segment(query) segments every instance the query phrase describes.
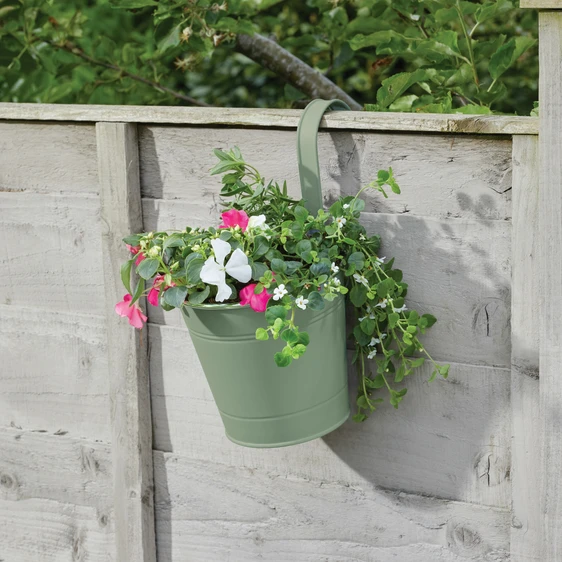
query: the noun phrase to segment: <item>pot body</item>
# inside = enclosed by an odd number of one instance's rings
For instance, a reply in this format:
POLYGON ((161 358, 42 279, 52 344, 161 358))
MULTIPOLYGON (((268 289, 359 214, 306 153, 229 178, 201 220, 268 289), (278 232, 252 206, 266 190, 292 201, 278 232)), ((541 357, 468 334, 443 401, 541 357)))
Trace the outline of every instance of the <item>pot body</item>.
POLYGON ((279 368, 273 360, 274 353, 281 350, 285 343, 281 340, 256 341, 255 336, 256 328, 266 327, 265 314, 257 313, 247 306, 231 305, 212 305, 197 307, 183 307, 182 313, 223 421, 227 437, 235 443, 250 447, 281 447, 309 441, 331 432, 345 422, 349 415, 347 375, 345 309, 343 297, 329 302, 322 311, 297 311, 295 321, 300 330, 310 333, 310 343, 305 354, 287 367, 279 368))

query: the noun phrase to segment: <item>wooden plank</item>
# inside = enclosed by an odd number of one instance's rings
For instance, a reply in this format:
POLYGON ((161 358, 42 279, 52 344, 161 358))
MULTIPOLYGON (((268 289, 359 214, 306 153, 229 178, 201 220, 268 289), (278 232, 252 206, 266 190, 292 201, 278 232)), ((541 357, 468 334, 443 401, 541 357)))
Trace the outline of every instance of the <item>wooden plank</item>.
MULTIPOLYGON (((509 221, 450 219, 437 219, 430 217, 417 217, 406 214, 397 215, 364 213, 361 218, 369 232, 381 234, 383 240, 382 256, 395 256, 397 266, 404 271, 405 280, 410 284, 407 302, 421 311, 434 313, 440 319, 425 337, 425 342, 434 355, 445 361, 510 368, 511 362, 510 337, 510 260, 511 226, 509 221)), ((190 203, 169 202, 144 200, 145 228, 156 231, 169 227, 183 229, 187 225, 209 224, 207 219, 195 213, 190 203)), ((183 327, 183 321, 178 314, 168 314, 149 306, 149 317, 152 322, 183 327)))
POLYGON ((241 561, 298 562, 342 561, 386 562, 392 560, 403 562, 460 562, 470 560, 509 561, 509 511, 377 489, 367 480, 358 485, 326 482, 318 476, 307 479, 282 476, 268 472, 199 461, 154 451, 159 561, 184 560, 186 553, 193 559, 208 562, 241 561))
POLYGON ((103 277, 99 266, 101 259, 99 201, 96 196, 84 195, 63 196, 51 194, 17 193, 0 193, 0 303, 78 313, 103 314, 103 277))
MULTIPOLYGON (((216 125, 225 126, 240 126, 274 128, 296 128, 302 110, 269 109, 209 108, 141 106, 122 106, 0 103, 0 120, 65 121, 93 122, 102 121, 110 122, 161 123, 206 126, 216 125)), ((493 116, 450 114, 429 114, 358 112, 334 112, 323 120, 322 126, 337 129, 413 131, 488 134, 538 134, 538 119, 529 117, 507 116, 493 116)))
POLYGON ((146 334, 135 330, 114 313, 115 304, 124 297, 119 267, 127 257, 127 251, 122 241, 123 236, 142 230, 142 222, 136 125, 117 123, 96 123, 102 224, 106 227, 102 233, 103 265, 105 281, 105 299, 108 351, 112 434, 113 474, 117 560, 121 562, 156 562, 154 529, 151 416, 146 334))
POLYGON ((525 8, 548 9, 562 9, 562 0, 520 0, 520 8, 525 8))
MULTIPOLYGON (((412 215, 506 220, 511 212, 511 138, 439 135, 350 133, 340 131, 319 134, 319 151, 324 197, 327 205, 341 195, 355 195, 359 189, 377 177, 378 170, 392 167, 402 190, 401 196, 390 192, 387 200, 377 191, 364 192, 368 211, 388 213, 407 213, 412 215)), ((209 176, 209 170, 217 162, 212 149, 219 147, 225 149, 238 145, 246 159, 258 168, 264 177, 282 182, 286 179, 292 196, 300 198, 300 193, 295 146, 296 138, 294 131, 263 131, 209 128, 202 134, 200 129, 151 126, 140 128, 141 180, 144 197, 163 199, 183 199, 198 207, 194 216, 202 219, 219 211, 220 176, 209 176), (265 137, 270 147, 266 154, 262 149, 265 137)))
POLYGON ((109 404, 108 399, 107 374, 108 368, 104 317, 56 312, 4 305, 0 305, 0 354, 2 361, 0 372, 0 427, 14 426, 29 430, 43 430, 96 440, 109 441, 111 436, 108 423, 109 404))
POLYGON ((562 105, 559 100, 562 87, 562 67, 560 60, 562 49, 562 11, 539 13, 539 27, 540 39, 539 60, 541 68, 539 87, 540 94, 539 179, 539 253, 540 287, 539 291, 540 385, 541 436, 543 440, 541 509, 543 514, 542 557, 543 562, 554 562, 562 559, 562 464, 562 433, 560 429, 562 406, 562 386, 561 382, 562 344, 559 334, 562 310, 562 141, 560 134, 562 127, 562 105))
POLYGON ((98 190, 96 161, 95 129, 93 125, 83 124, 61 123, 0 122, 0 192, 39 192, 96 194, 98 190))
MULTIPOLYGON (((294 447, 271 450, 256 450, 240 447, 228 441, 210 391, 187 331, 168 327, 150 326, 150 366, 155 448, 218 464, 266 470, 284 477, 315 478, 354 485, 365 479, 374 485, 452 499, 503 507, 509 506, 511 499, 509 475, 510 439, 509 370, 453 364, 450 379, 428 384, 429 370, 425 369, 408 380, 409 393, 398 412, 387 404, 379 409, 370 421, 360 425, 350 422, 325 438, 294 447)), ((355 396, 355 376, 350 369, 351 396, 355 396)))
POLYGON ((86 562, 113 562, 114 525, 111 487, 111 462, 109 445, 90 441, 83 441, 58 435, 0 429, 0 559, 10 562, 86 562))
POLYGON ((540 459, 539 370, 539 338, 538 334, 539 310, 532 296, 537 295, 539 282, 538 267, 538 201, 539 197, 538 182, 539 171, 538 156, 538 138, 533 136, 514 137, 513 151, 514 171, 512 249, 512 315, 511 322, 512 356, 511 400, 512 412, 512 505, 511 556, 513 562, 541 561, 541 530, 542 520, 540 510, 540 459))

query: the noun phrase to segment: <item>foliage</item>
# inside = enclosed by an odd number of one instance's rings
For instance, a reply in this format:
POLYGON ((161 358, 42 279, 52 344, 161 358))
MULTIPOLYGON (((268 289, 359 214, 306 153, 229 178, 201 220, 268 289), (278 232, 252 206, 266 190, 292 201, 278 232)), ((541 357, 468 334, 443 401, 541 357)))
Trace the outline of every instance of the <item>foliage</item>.
POLYGON ((397 408, 407 389, 396 390, 390 383, 400 383, 427 359, 434 365, 432 379, 439 374, 446 378, 449 366, 435 363, 418 338, 437 321, 432 315, 407 310, 405 302, 408 287, 394 263, 378 256, 380 240, 376 235, 369 235, 358 219, 366 204, 359 196, 365 189, 376 189, 386 197, 385 186, 398 194, 400 190, 391 170, 380 170, 377 178, 356 195, 340 198, 328 209, 311 215, 302 202, 287 197, 286 186, 264 179, 254 167, 244 161, 238 148, 228 151, 214 150, 219 160, 212 173, 223 174, 221 195, 226 209, 221 228, 190 228, 174 233, 160 232, 131 235, 125 239, 134 256, 122 266, 122 278, 127 291, 131 295, 131 273, 135 264, 140 280, 129 303, 130 307, 147 292, 151 303, 167 310, 203 304, 249 302, 248 294, 261 297, 263 308, 251 306, 265 313, 266 326, 257 330, 256 339, 261 340, 275 339, 284 342, 274 358, 279 367, 287 366, 304 354, 309 343, 309 335, 299 330, 296 315, 301 310, 321 311, 327 303, 345 295, 355 314, 350 336, 355 346, 354 362, 358 363, 359 385, 357 421, 363 421, 382 399, 372 395, 382 388, 389 392, 391 404, 397 408), (375 373, 370 373, 369 362, 373 358, 375 373), (152 280, 152 288, 145 290, 145 282, 152 280), (248 269, 248 275, 241 281, 243 268, 248 269), (213 276, 204 272, 214 268, 213 276), (227 258, 226 274, 222 265, 227 258))
POLYGON ((268 70, 236 52, 236 35, 242 33, 258 33, 275 37, 281 46, 324 74, 358 101, 378 110, 421 111, 506 112, 529 113, 535 98, 538 67, 535 48, 536 16, 532 10, 516 10, 514 0, 306 0, 230 0, 216 3, 208 0, 71 0, 63 3, 52 0, 0 0, 0 99, 7 101, 144 104, 204 103, 228 106, 285 107, 308 96, 268 70))

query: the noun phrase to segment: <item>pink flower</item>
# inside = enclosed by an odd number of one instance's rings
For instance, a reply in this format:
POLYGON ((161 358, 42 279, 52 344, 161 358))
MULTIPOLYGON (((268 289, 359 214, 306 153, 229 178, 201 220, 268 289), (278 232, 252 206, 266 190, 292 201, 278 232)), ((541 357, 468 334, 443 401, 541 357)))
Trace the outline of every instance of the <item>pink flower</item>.
POLYGON ((239 226, 242 231, 246 231, 248 226, 249 218, 246 212, 234 209, 228 211, 221 214, 223 222, 219 227, 221 229, 234 227, 239 226))
POLYGON ((123 317, 128 317, 129 321, 129 324, 136 328, 141 329, 147 320, 147 318, 142 312, 138 304, 139 303, 129 304, 133 297, 129 294, 126 294, 121 302, 118 303, 115 307, 116 313, 123 317))
POLYGON ((159 302, 158 301, 159 294, 161 290, 165 290, 170 287, 177 286, 173 281, 171 285, 167 286, 162 289, 162 285, 164 285, 164 279, 165 279, 163 275, 157 275, 154 280, 153 286, 149 292, 147 297, 147 301, 153 306, 158 306, 159 302))
POLYGON ((140 251, 141 247, 140 246, 136 246, 134 247, 128 244, 126 244, 127 249, 134 255, 138 255, 135 261, 135 265, 137 266, 144 260, 146 256, 142 253, 140 251))
POLYGON ((263 312, 266 310, 268 301, 271 299, 272 295, 268 294, 264 287, 259 294, 255 294, 254 291, 257 284, 250 284, 240 290, 240 304, 243 306, 250 305, 253 310, 257 312, 263 312))

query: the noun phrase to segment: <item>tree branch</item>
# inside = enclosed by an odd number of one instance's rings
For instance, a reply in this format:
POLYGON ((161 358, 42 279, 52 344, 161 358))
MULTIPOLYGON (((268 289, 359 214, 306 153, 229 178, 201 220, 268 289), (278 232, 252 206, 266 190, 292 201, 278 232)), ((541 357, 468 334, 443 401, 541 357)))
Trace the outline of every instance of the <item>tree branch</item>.
POLYGON ((303 93, 312 98, 331 99, 338 99, 345 102, 354 110, 362 110, 362 106, 329 79, 308 65, 275 42, 259 34, 250 35, 238 34, 236 42, 236 50, 277 75, 303 93))
POLYGON ((148 85, 159 91, 166 93, 177 99, 184 101, 192 105, 204 107, 212 107, 212 106, 164 86, 156 82, 150 80, 139 75, 134 74, 116 65, 95 59, 88 55, 81 49, 68 42, 62 44, 48 43, 54 47, 59 48, 71 53, 94 65, 117 71, 123 76, 148 85))

